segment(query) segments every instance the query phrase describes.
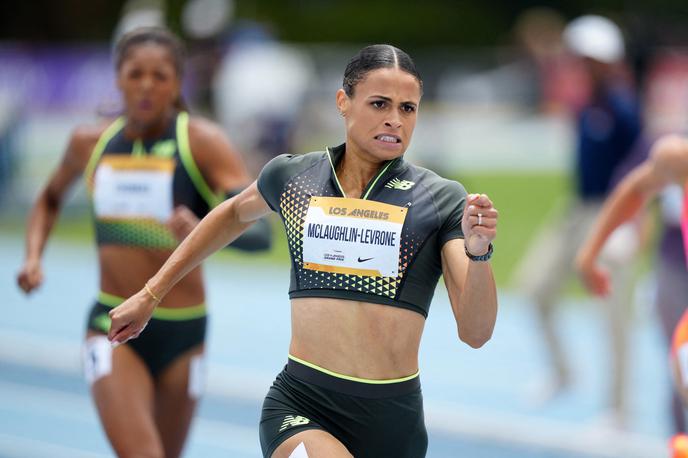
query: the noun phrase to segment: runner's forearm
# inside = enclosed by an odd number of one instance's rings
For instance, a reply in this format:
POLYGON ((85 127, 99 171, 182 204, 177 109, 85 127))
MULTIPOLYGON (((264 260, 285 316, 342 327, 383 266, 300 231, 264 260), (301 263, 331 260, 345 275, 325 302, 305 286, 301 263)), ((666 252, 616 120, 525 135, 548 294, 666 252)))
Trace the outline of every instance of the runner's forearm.
POLYGON ((46 190, 43 190, 33 207, 30 213, 27 223, 25 254, 27 260, 38 261, 41 259, 47 240, 54 225, 58 218, 60 209, 60 203, 54 199, 51 199, 46 190))
POLYGON ((149 280, 148 285, 156 294, 161 299, 173 286, 211 254, 227 245, 241 235, 253 222, 241 222, 237 216, 235 199, 231 199, 224 202, 207 214, 172 254, 158 272, 149 280))
POLYGON ((649 197, 648 192, 640 187, 639 182, 642 177, 637 172, 633 173, 621 182, 606 201, 580 250, 579 259, 586 262, 592 261, 597 257, 608 238, 614 230, 637 215, 647 202, 649 197))
POLYGON ((460 298, 457 302, 457 314, 461 319, 457 321, 459 335, 462 340, 472 346, 478 347, 484 344, 491 336, 495 325, 497 312, 497 296, 494 276, 489 262, 477 262, 469 261, 464 288, 460 298))

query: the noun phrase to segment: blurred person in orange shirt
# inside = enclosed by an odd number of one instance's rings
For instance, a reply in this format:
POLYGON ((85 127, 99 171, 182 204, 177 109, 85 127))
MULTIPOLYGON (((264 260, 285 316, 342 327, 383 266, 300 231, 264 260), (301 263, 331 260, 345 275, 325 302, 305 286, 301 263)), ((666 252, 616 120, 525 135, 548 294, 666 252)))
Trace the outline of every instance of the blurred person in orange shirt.
POLYGON ((684 434, 679 434, 671 438, 669 446, 670 446, 670 458, 688 458, 688 435, 684 434))

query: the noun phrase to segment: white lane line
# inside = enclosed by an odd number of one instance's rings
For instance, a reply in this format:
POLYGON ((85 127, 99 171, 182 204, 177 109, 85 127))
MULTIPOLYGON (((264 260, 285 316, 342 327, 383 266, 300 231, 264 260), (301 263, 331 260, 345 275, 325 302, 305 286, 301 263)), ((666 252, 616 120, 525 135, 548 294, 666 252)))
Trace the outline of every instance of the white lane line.
POLYGON ((80 343, 65 339, 39 337, 35 334, 6 329, 0 329, 0 361, 20 365, 30 365, 67 374, 81 374, 81 365, 80 360, 81 348, 80 343))
POLYGON ((107 458, 111 455, 108 455, 81 450, 33 439, 0 433, 0 447, 1 453, 4 458, 43 458, 47 457, 56 458, 107 458))
MULTIPOLYGON (((51 370, 66 375, 82 378, 82 370, 80 358, 81 350, 81 343, 65 339, 39 337, 34 334, 9 330, 0 328, 0 362, 51 370)), ((221 397, 251 401, 262 403, 264 397, 272 383, 278 371, 270 373, 239 367, 209 363, 206 393, 221 397)))
POLYGON ((192 441, 198 443, 229 451, 238 452, 251 456, 260 456, 260 443, 257 425, 254 427, 248 427, 231 424, 221 421, 205 419, 197 416, 194 420, 194 429, 192 433, 192 441))
POLYGON ((93 424, 96 420, 95 412, 88 396, 71 393, 55 389, 29 386, 10 382, 0 381, 0 407, 6 410, 14 411, 25 414, 31 412, 39 413, 43 416, 57 417, 61 419, 93 424))
MULTIPOLYGON (((44 416, 83 423, 98 427, 98 421, 89 397, 53 389, 33 387, 0 381, 0 410, 25 414, 32 411, 44 416)), ((229 423, 197 417, 194 421, 194 429, 190 440, 199 445, 211 447, 244 454, 258 454, 259 444, 257 429, 229 423)), ((52 456, 44 453, 41 457, 52 456)), ((25 456, 20 454, 16 456, 25 456)))
POLYGON ((508 444, 517 444, 542 450, 561 451, 594 456, 598 458, 642 458, 666 456, 668 449, 665 440, 640 434, 608 428, 597 428, 568 422, 537 418, 530 416, 487 411, 483 409, 473 409, 454 404, 426 402, 425 415, 427 428, 436 433, 451 435, 460 435, 468 438, 508 444))

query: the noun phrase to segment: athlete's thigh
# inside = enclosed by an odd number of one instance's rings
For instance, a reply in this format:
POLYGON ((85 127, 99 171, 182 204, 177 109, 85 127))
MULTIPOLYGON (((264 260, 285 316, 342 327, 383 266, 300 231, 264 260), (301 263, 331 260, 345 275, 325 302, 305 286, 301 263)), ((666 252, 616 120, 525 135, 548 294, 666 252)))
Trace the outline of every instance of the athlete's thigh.
MULTIPOLYGON (((118 456, 163 457, 162 445, 156 427, 153 414, 154 391, 153 382, 148 369, 138 355, 127 345, 120 345, 111 352, 111 371, 99 377, 92 383, 91 390, 102 424, 109 439, 118 456)), ((95 337, 106 338, 89 332, 88 339, 95 337)))
POLYGON ((352 456, 348 451, 344 445, 328 432, 318 429, 310 429, 298 433, 292 436, 279 445, 272 455, 272 458, 289 458, 297 447, 303 443, 306 455, 301 454, 294 458, 330 458, 352 458, 352 456))
POLYGON ((198 398, 200 397, 200 387, 203 383, 204 371, 202 358, 204 349, 202 344, 180 355, 159 374, 156 381, 156 403, 155 420, 162 440, 166 458, 174 458, 180 455, 187 436, 198 398))

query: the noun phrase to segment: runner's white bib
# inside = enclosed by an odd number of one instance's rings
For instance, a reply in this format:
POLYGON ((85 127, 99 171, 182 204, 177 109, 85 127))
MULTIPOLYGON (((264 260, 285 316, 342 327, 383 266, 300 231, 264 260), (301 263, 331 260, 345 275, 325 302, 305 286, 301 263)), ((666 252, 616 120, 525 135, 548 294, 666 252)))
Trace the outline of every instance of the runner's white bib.
POLYGON ((101 219, 120 219, 139 218, 154 219, 164 223, 170 218, 173 208, 172 180, 175 165, 174 160, 168 158, 120 156, 122 157, 104 157, 99 164, 94 176, 94 185, 93 200, 96 216, 101 219))
POLYGON ((311 197, 308 211, 305 218, 302 249, 304 268, 312 270, 365 276, 386 277, 394 277, 398 275, 401 233, 407 212, 406 208, 369 200, 332 197, 311 197))

